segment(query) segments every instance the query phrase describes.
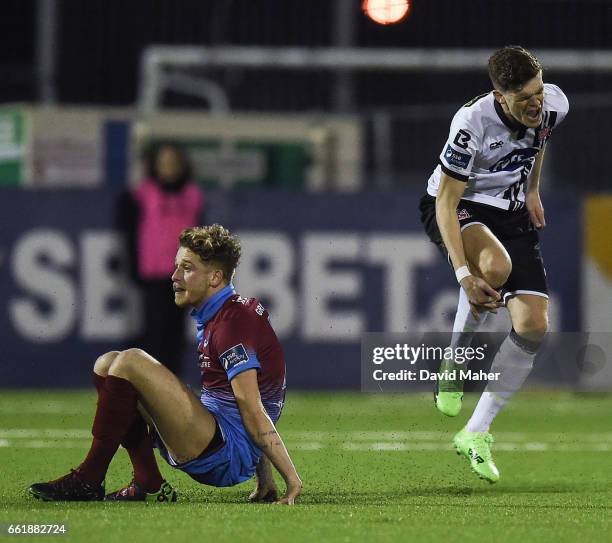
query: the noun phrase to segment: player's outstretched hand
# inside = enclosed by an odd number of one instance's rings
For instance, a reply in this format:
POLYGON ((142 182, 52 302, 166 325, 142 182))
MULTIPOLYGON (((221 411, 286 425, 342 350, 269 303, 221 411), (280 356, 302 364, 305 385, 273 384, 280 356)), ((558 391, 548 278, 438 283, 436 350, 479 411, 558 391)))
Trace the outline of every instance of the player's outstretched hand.
POLYGON ((293 483, 288 483, 286 492, 284 496, 279 500, 273 503, 280 505, 294 505, 296 500, 301 493, 302 489, 302 483, 300 480, 293 483))
POLYGON ((252 503, 272 503, 278 501, 278 493, 277 489, 275 485, 271 486, 261 487, 263 488, 256 487, 254 491, 250 494, 248 500, 252 503))
POLYGON ((527 193, 525 203, 530 216, 531 221, 536 229, 543 229, 546 225, 544 210, 540 197, 538 192, 534 190, 527 193))
MULTIPOLYGON (((465 291, 472 306, 476 306, 494 311, 503 305, 500 294, 485 281, 483 279, 473 275, 470 275, 461 280, 461 285, 465 291)), ((478 320, 479 317, 475 315, 478 320)))

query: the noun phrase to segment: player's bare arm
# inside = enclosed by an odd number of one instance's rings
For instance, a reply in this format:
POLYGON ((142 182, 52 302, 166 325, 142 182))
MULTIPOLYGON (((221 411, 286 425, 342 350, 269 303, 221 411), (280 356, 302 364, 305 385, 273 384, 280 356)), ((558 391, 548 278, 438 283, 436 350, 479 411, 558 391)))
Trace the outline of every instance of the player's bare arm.
MULTIPOLYGON (((465 189, 465 183, 455 179, 446 174, 442 173, 436 201, 436 219, 445 245, 455 271, 468 264, 466 257, 460 228, 456 213, 457 207, 465 189)), ((461 280, 461 285, 465 290, 470 301, 475 304, 493 310, 499 307, 500 294, 483 279, 472 274, 465 277, 461 280)))
POLYGON ((539 193, 539 187, 541 171, 544 158, 545 148, 542 148, 536 157, 534 165, 530 173, 527 190, 525 197, 525 204, 529 212, 532 223, 538 229, 543 229, 546 225, 544 210, 539 193))
POLYGON ((287 486, 285 494, 277 503, 291 505, 295 504, 295 499, 301 494, 302 482, 298 474, 282 440, 273 423, 266 412, 261 400, 257 380, 256 370, 252 369, 242 372, 231 381, 232 388, 240 411, 244 426, 258 446, 282 476, 287 486))

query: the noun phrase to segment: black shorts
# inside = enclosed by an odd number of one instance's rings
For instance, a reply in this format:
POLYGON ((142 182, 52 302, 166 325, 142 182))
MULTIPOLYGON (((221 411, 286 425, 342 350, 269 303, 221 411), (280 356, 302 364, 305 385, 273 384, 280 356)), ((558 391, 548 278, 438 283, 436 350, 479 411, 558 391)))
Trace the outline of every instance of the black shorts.
MULTIPOLYGON (((508 211, 494 207, 461 199, 457 209, 458 220, 462 231, 469 226, 475 224, 486 225, 507 250, 512 262, 512 271, 502 290, 505 301, 510 297, 520 294, 533 294, 548 298, 548 288, 545 269, 541 253, 538 234, 531 223, 528 211, 524 208, 517 211, 508 211)), ((435 210, 435 198, 427 194, 421 198, 419 206, 421 221, 429 238, 441 251, 448 260, 448 255, 437 224, 435 210)))

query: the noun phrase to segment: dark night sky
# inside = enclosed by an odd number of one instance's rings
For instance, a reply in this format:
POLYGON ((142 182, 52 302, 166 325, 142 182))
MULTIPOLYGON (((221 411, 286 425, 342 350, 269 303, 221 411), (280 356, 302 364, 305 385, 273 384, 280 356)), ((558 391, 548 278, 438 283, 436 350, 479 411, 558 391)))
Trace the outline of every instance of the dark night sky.
MULTIPOLYGON (((58 0, 60 19, 57 80, 60 102, 131 104, 136 98, 139 55, 145 45, 156 43, 183 44, 236 44, 332 46, 332 1, 322 0, 58 0)), ((414 0, 410 17, 398 26, 382 27, 370 22, 359 10, 359 1, 355 0, 357 44, 361 46, 486 47, 492 48, 509 43, 520 43, 531 48, 612 48, 612 14, 612 2, 600 0, 531 0, 527 2, 508 2, 497 0, 471 0, 467 2, 452 0, 414 0)), ((0 101, 30 101, 35 99, 34 54, 35 0, 3 0, 0 27, 0 65, 3 75, 0 81, 0 101)), ((253 100, 237 91, 232 100, 248 108, 253 100)), ((249 89, 251 75, 245 74, 235 86, 249 89)), ((390 86, 397 90, 402 88, 390 81, 390 86)), ((296 84, 303 85, 298 76, 296 84)), ((224 80, 231 87, 232 81, 224 80)))

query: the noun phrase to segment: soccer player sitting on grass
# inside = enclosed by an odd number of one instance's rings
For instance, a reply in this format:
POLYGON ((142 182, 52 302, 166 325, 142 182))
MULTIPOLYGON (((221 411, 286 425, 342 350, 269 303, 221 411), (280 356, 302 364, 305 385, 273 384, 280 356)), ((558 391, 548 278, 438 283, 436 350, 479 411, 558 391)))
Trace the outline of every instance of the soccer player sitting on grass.
MULTIPOLYGON (((441 249, 453 267, 460 286, 459 301, 453 329, 453 346, 467 346, 484 323, 488 313, 505 304, 509 312, 513 327, 493 360, 491 371, 499 373, 499 381, 487 385, 466 427, 453 438, 456 449, 470 461, 473 470, 481 477, 493 483, 500 477, 492 458, 489 445, 494 441, 488 429, 496 416, 513 394, 518 391, 531 371, 535 357, 548 326, 548 290, 537 230, 545 227, 544 211, 539 194, 540 175, 546 143, 554 128, 560 124, 568 112, 568 100, 558 86, 543 83, 541 64, 531 53, 519 46, 509 46, 496 51, 489 60, 489 73, 494 90, 475 98, 459 109, 452 121, 449 138, 440 157, 440 162, 428 181, 427 193, 421 201, 422 221, 431 240, 441 249)), ((438 409, 448 416, 456 416, 461 408, 463 384, 460 380, 443 379, 438 382, 435 398, 438 409)), ((456 366, 451 359, 441 365, 441 373, 451 375, 456 366)))
POLYGON ((256 299, 240 297, 231 282, 241 254, 240 242, 220 225, 183 230, 180 237, 175 270, 172 276, 175 303, 182 307, 192 307, 192 315, 197 324, 198 345, 202 390, 199 399, 165 366, 140 349, 106 353, 97 359, 93 369, 98 401, 92 430, 93 442, 85 460, 67 475, 53 481, 34 484, 29 489, 31 494, 42 500, 75 501, 107 500, 118 501, 176 501, 176 492, 160 475, 153 452, 155 446, 170 465, 186 473, 198 482, 214 486, 232 486, 247 480, 256 474, 256 487, 249 500, 293 504, 301 491, 301 481, 274 424, 280 416, 285 396, 285 365, 281 347, 264 308, 256 299), (120 444, 126 448, 134 468, 134 478, 128 486, 105 496, 104 481, 108 467, 120 444), (279 471, 286 484, 286 493, 279 501, 270 463, 279 471))

